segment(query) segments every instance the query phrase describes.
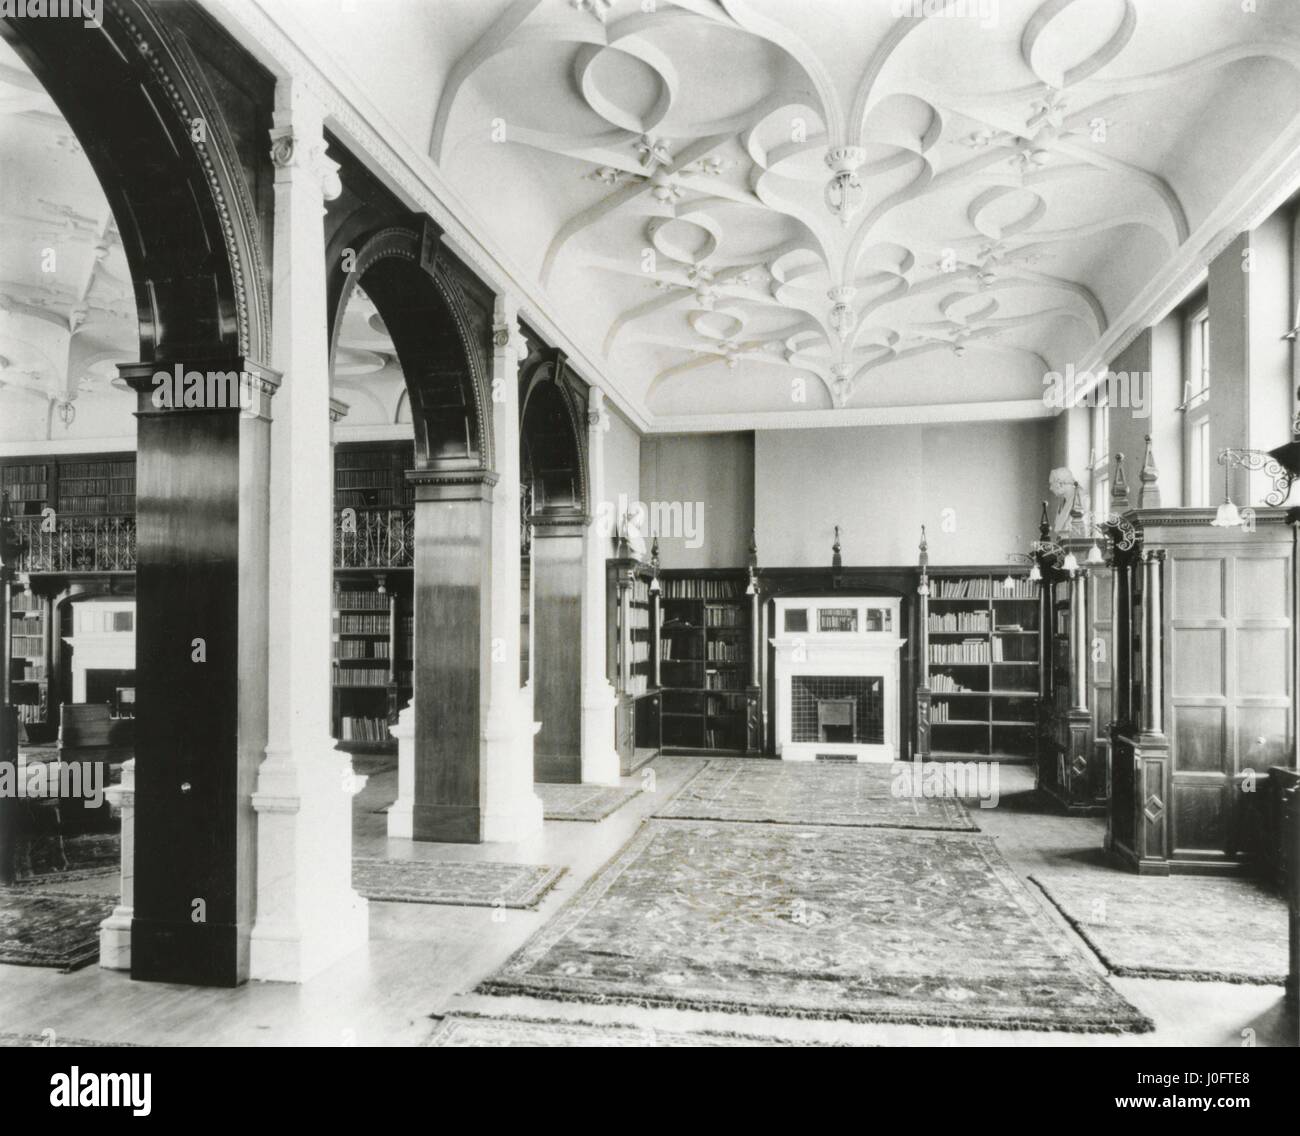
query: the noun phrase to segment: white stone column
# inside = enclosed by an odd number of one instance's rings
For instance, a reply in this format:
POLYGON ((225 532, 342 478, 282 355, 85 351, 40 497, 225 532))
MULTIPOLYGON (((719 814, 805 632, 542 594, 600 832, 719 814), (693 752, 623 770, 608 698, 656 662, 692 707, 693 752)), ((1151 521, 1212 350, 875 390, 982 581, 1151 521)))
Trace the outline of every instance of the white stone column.
POLYGON ((518 325, 517 305, 511 296, 498 295, 495 306, 492 402, 495 467, 499 477, 493 489, 489 693, 483 708, 484 784, 483 840, 488 841, 519 841, 541 831, 543 805, 533 789, 533 730, 530 701, 520 687, 521 578, 520 573, 520 459, 518 367, 527 349, 518 325))
POLYGON ((112 807, 120 813, 120 898, 111 915, 100 924, 100 964, 102 968, 129 971, 131 963, 131 949, 130 944, 134 902, 134 849, 135 759, 123 762, 121 783, 106 789, 105 794, 112 807))
POLYGON ((283 375, 271 432, 268 743, 252 801, 258 816, 257 905, 251 945, 251 978, 301 983, 364 944, 368 937, 368 909, 351 884, 352 796, 365 781, 352 773, 350 756, 337 750, 330 733, 333 485, 323 203, 340 193, 336 164, 326 157, 321 110, 292 81, 279 82, 271 148, 275 168, 273 364, 283 375))
POLYGON ((588 394, 587 464, 592 521, 588 527, 584 552, 586 570, 582 602, 581 703, 582 710, 581 743, 582 782, 613 785, 619 782, 621 768, 615 741, 617 693, 607 677, 607 604, 606 561, 611 543, 604 524, 605 477, 604 440, 609 428, 602 390, 592 385, 588 394))

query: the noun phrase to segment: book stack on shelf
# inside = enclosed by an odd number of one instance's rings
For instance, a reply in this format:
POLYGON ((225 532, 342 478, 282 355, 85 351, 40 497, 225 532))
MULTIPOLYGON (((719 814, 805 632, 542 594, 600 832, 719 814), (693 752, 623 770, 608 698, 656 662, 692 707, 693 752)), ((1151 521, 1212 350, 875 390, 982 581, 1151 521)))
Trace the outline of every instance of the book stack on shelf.
POLYGON ((12 696, 18 712, 18 720, 24 725, 44 725, 48 717, 48 696, 45 613, 43 602, 29 590, 14 590, 12 595, 11 656, 15 662, 13 677, 12 696))
POLYGON ((21 464, 5 466, 0 477, 0 487, 9 497, 13 516, 39 515, 49 497, 49 480, 50 466, 46 464, 21 464))
POLYGON ((1038 689, 1038 585, 1023 577, 1013 577, 1010 587, 997 575, 939 576, 933 582, 927 630, 931 639, 927 664, 931 703, 932 752, 941 755, 994 755, 1032 758, 1036 752, 1036 704, 1038 689))
POLYGON ((629 629, 630 673, 626 693, 634 697, 639 697, 647 693, 652 685, 653 660, 652 655, 651 600, 648 580, 638 577, 632 581, 629 602, 629 629))
POLYGON ((747 691, 750 645, 750 615, 743 580, 736 576, 665 574, 663 581, 663 609, 659 640, 661 678, 663 686, 662 728, 664 749, 745 752, 748 746, 747 725, 751 699, 747 691))
POLYGON ((410 695, 413 651, 413 618, 401 612, 406 603, 390 586, 381 591, 373 578, 366 575, 336 585, 333 625, 334 658, 333 691, 335 737, 348 748, 357 751, 394 748, 395 744, 387 727, 403 694, 410 695))
POLYGON ((134 458, 120 458, 60 464, 58 468, 57 512, 64 515, 110 515, 133 514, 135 510, 136 463, 134 458))
POLYGON ((335 509, 351 508, 358 509, 413 508, 413 489, 405 477, 405 471, 414 467, 413 443, 403 443, 398 445, 380 446, 341 445, 335 450, 335 509))

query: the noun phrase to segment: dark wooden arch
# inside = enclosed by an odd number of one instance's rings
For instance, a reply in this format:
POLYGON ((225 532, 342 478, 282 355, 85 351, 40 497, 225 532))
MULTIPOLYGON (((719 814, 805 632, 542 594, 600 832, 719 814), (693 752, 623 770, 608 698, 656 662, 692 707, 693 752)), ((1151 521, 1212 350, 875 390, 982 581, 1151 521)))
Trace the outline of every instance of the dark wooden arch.
POLYGON ((113 213, 130 267, 139 323, 139 358, 119 366, 137 396, 137 592, 135 898, 131 930, 132 978, 232 986, 246 979, 255 896, 256 825, 249 792, 266 747, 266 689, 240 676, 266 673, 267 623, 255 618, 266 593, 270 398, 279 380, 263 366, 270 353, 269 250, 264 244, 271 229, 269 136, 275 81, 195 5, 153 5, 140 0, 106 0, 98 28, 74 18, 14 17, 0 22, 3 33, 54 100, 87 156, 113 213), (154 373, 174 367, 239 375, 242 389, 256 393, 253 414, 238 407, 167 409, 151 406, 154 373), (203 919, 194 919, 196 900, 203 900, 203 919))
POLYGON ((587 388, 570 372, 563 352, 557 349, 532 353, 521 371, 520 411, 521 477, 531 486, 533 515, 587 515, 591 508, 586 436, 587 388))
POLYGON ((386 226, 361 237, 354 245, 327 250, 331 368, 346 306, 358 285, 369 295, 392 337, 405 380, 412 413, 417 469, 492 469, 494 456, 489 348, 490 328, 464 295, 460 283, 438 252, 440 234, 430 221, 420 228, 402 225, 386 226))
POLYGON ((226 127, 225 117, 200 64, 183 39, 144 0, 106 0, 101 27, 91 29, 75 18, 15 17, 0 20, 0 30, 55 101, 84 150, 112 209, 129 263, 136 300, 141 360, 246 358, 264 363, 270 355, 269 275, 259 220, 237 144, 226 127))

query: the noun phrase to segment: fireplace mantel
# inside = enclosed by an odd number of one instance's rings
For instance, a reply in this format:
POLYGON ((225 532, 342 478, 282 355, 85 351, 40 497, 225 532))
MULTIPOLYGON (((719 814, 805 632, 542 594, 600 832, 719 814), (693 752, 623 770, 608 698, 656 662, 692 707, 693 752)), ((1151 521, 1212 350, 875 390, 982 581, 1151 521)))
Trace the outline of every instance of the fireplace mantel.
POLYGON ((899 652, 907 641, 899 635, 902 603, 898 598, 821 596, 782 596, 774 601, 776 635, 769 639, 775 654, 775 748, 781 759, 810 761, 819 758, 892 763, 899 755, 899 652), (807 737, 807 709, 802 710, 796 729, 795 698, 808 699, 809 681, 796 693, 795 680, 806 677, 811 680, 843 679, 823 701, 828 704, 843 701, 846 694, 859 700, 851 739, 819 725, 825 736, 807 737), (882 718, 878 729, 862 729, 867 699, 882 718), (861 679, 879 679, 880 689, 861 683, 861 679))

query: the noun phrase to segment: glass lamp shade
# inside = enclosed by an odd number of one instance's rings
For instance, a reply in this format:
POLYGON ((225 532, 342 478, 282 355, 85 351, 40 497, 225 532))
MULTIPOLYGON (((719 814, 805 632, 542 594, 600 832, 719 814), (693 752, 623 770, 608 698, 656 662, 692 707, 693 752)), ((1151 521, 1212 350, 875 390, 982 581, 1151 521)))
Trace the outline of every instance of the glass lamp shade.
POLYGON ((1042 578, 1042 574, 1039 566, 1036 562, 1031 568, 1028 575, 1028 579, 1033 582, 1039 582, 1042 578))
POLYGON ((1094 541, 1089 550, 1086 558, 1086 562, 1091 565, 1100 565, 1104 563, 1105 559, 1098 544, 1094 541))
POLYGON ((651 580, 649 586, 649 591, 652 593, 659 593, 661 590, 659 579, 657 575, 651 577, 651 580))
POLYGON ((1079 565, 1076 557, 1073 552, 1066 554, 1061 565, 1064 571, 1072 573, 1078 571, 1079 565))
POLYGON ((1217 508, 1215 518, 1210 522, 1213 527, 1234 527, 1241 524, 1241 517, 1236 505, 1228 499, 1217 508))
POLYGON ((1008 576, 1003 580, 1002 585, 1004 589, 1009 591, 1013 589, 1015 584, 1014 578, 1009 573, 1008 576))

